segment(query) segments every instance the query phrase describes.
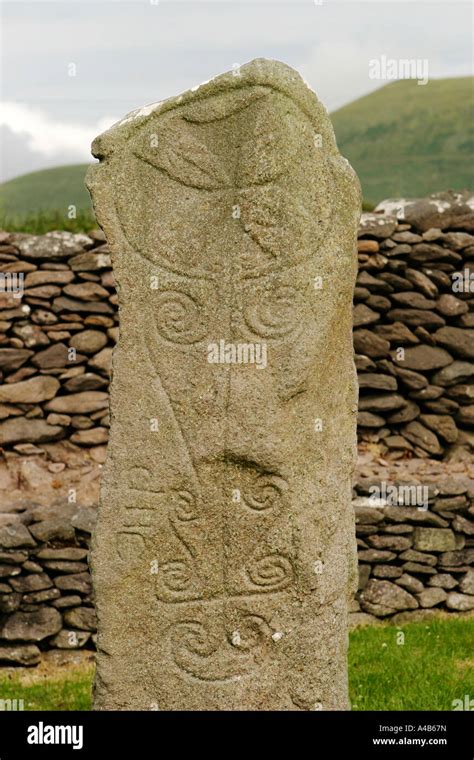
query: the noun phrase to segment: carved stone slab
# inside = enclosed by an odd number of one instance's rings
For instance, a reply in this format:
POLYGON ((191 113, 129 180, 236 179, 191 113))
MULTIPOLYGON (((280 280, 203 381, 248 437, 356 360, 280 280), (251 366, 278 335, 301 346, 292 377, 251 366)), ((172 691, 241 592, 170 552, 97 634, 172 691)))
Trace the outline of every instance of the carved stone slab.
POLYGON ((327 112, 298 74, 284 64, 260 58, 179 96, 133 113, 95 140, 92 151, 101 163, 90 170, 87 180, 98 218, 109 240, 120 301, 120 339, 114 354, 111 399, 111 434, 92 558, 99 627, 95 707, 99 709, 220 710, 307 710, 348 708, 346 607, 354 589, 355 545, 350 482, 356 443, 356 377, 352 359, 351 306, 356 267, 355 244, 360 204, 358 180, 346 160, 339 156, 327 112))

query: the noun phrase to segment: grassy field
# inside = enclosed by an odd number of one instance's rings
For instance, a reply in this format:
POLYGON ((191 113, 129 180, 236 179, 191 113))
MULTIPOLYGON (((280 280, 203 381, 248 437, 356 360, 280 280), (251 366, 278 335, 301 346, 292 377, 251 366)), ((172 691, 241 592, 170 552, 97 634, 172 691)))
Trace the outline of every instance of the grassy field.
MULTIPOLYGON (((349 665, 351 698, 353 710, 425 710, 452 711, 454 700, 464 700, 466 694, 474 697, 474 618, 461 620, 436 620, 429 623, 408 624, 399 628, 390 625, 360 628, 350 633, 349 665)), ((34 669, 23 669, 14 673, 11 669, 0 671, 0 699, 24 699, 26 710, 89 710, 91 705, 90 697, 93 667, 89 661, 67 668, 49 668, 42 665, 34 669)))

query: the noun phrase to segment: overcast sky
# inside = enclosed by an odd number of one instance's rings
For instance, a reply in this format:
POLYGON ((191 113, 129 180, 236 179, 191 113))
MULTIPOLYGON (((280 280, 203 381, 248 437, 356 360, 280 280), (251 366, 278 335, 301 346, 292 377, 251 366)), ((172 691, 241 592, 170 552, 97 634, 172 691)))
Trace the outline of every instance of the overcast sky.
POLYGON ((89 161, 91 139, 130 110, 174 95, 250 59, 261 56, 282 60, 298 69, 331 111, 387 83, 369 78, 369 61, 384 56, 397 59, 428 59, 430 78, 472 75, 472 6, 469 0, 429 2, 409 0, 395 2, 323 0, 322 5, 311 0, 281 2, 277 0, 241 1, 224 0, 184 2, 173 0, 0 0, 2 19, 1 95, 0 136, 2 140, 0 178, 4 180, 38 168, 89 161))

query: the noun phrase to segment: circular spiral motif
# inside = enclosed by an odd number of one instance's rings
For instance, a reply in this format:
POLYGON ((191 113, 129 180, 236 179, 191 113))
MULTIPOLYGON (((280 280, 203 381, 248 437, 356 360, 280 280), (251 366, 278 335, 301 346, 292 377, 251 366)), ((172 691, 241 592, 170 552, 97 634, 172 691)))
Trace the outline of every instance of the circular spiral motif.
POLYGON ((273 508, 279 501, 282 495, 282 488, 274 477, 266 475, 260 475, 256 480, 252 487, 249 491, 244 493, 244 500, 247 506, 258 511, 264 511, 273 508))
POLYGON ((292 575, 292 566, 288 559, 284 556, 275 554, 264 557, 256 562, 248 571, 249 578, 255 585, 267 588, 270 587, 282 587, 286 585, 290 582, 292 575))
POLYGON ((210 633, 209 629, 202 622, 194 620, 189 620, 178 624, 174 631, 174 637, 176 644, 183 647, 189 651, 201 656, 206 657, 213 653, 217 648, 216 643, 210 633))
POLYGON ((286 337, 294 332, 300 326, 301 318, 299 306, 301 302, 301 295, 294 288, 287 286, 280 286, 275 289, 258 295, 258 299, 248 306, 245 310, 244 317, 247 325, 253 332, 261 337, 271 339, 286 337))
POLYGON ((202 339, 206 333, 206 329, 202 319, 200 306, 194 298, 187 294, 179 291, 165 291, 159 294, 154 310, 157 327, 160 334, 168 341, 181 344, 192 344, 202 339))

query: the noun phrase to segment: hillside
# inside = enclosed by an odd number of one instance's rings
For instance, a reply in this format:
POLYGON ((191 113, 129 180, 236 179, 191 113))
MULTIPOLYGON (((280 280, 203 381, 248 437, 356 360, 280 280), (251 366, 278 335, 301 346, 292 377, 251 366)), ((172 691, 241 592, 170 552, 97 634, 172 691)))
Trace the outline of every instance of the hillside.
POLYGON ((91 209, 90 197, 84 185, 84 179, 88 164, 75 164, 37 171, 17 177, 0 185, 0 214, 8 216, 20 216, 41 212, 59 212, 67 216, 69 205, 75 205, 78 212, 87 211, 91 209))
MULTIPOLYGON (((418 86, 413 80, 404 80, 391 83, 343 107, 331 115, 340 149, 357 171, 361 180, 365 202, 374 203, 391 196, 420 196, 444 189, 474 189, 473 157, 474 153, 474 78, 466 77, 430 81, 426 86, 418 86)), ((56 212, 62 217, 67 215, 68 205, 75 204, 79 212, 89 213, 91 208, 89 196, 84 186, 86 163, 39 171, 21 176, 0 185, 0 215, 9 217, 56 212)))
POLYGON ((426 86, 420 86, 410 80, 393 82, 343 107, 331 115, 340 150, 360 175, 365 200, 375 202, 390 196, 421 196, 435 191, 449 189, 474 189, 473 159, 474 153, 474 77, 431 80, 426 86))

